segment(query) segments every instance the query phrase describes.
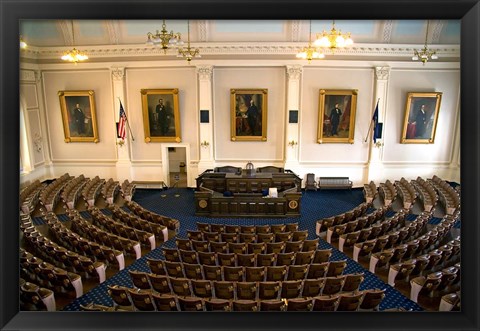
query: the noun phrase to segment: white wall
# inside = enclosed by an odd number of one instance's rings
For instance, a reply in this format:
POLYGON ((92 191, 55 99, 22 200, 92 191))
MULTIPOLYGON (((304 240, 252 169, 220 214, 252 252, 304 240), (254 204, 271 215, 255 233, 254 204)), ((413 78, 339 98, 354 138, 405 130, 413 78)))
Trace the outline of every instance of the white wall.
MULTIPOLYGON (((160 147, 161 143, 155 142, 145 143, 144 127, 142 111, 141 89, 169 89, 178 88, 179 92, 179 104, 181 133, 182 143, 187 143, 192 146, 198 146, 198 131, 199 113, 197 103, 197 83, 195 67, 188 67, 184 68, 134 68, 126 70, 126 91, 127 105, 126 109, 130 124, 135 140, 131 146, 131 158, 133 162, 152 161, 160 161, 162 157, 160 147)), ((194 160, 198 160, 198 148, 191 148, 191 153, 190 158, 194 160)))
MULTIPOLYGON (((460 180, 459 92, 460 69, 436 67, 432 68, 414 68, 410 65, 390 63, 391 69, 389 77, 382 144, 376 164, 371 160, 372 144, 370 140, 365 141, 375 103, 375 87, 374 64, 358 61, 354 63, 331 62, 318 65, 304 65, 300 79, 299 104, 298 145, 294 147, 295 157, 290 168, 303 178, 311 172, 318 176, 349 176, 356 186, 363 185, 374 167, 378 167, 383 179, 430 177, 435 174, 447 180, 460 180), (317 143, 319 89, 358 89, 354 144, 317 143), (443 91, 434 144, 399 144, 404 120, 406 92, 443 91)), ((22 95, 27 105, 28 141, 32 162, 39 165, 30 173, 22 175, 21 182, 55 177, 67 172, 74 175, 98 176, 117 179, 119 159, 117 155, 115 120, 118 109, 112 90, 112 78, 110 70, 114 63, 91 67, 85 63, 79 68, 70 68, 66 71, 51 65, 43 73, 43 85, 22 85, 22 95), (94 89, 100 143, 65 143, 58 94, 59 90, 83 90, 94 89), (34 153, 31 135, 40 130, 47 144, 42 156, 34 153), (53 163, 42 164, 44 158, 53 163), (41 123, 45 117, 46 125, 41 123)), ((201 65, 213 65, 211 118, 212 126, 213 166, 230 165, 244 167, 249 160, 257 167, 271 165, 285 167, 286 153, 291 151, 286 138, 287 104, 287 81, 286 66, 279 62, 271 65, 255 66, 254 62, 239 61, 215 67, 215 62, 203 61, 201 65), (267 141, 233 142, 230 138, 230 88, 268 88, 267 141)), ((128 140, 131 180, 152 181, 166 180, 165 155, 168 146, 187 147, 187 168, 189 185, 194 186, 198 171, 199 151, 199 104, 198 79, 195 66, 181 66, 176 62, 159 66, 141 61, 121 64, 125 69, 125 93, 123 102, 135 140, 128 140), (140 89, 178 88, 182 143, 145 143, 140 89)), ((170 171, 179 171, 175 163, 170 171)), ((170 154, 174 162, 181 162, 170 154)))
POLYGON ((299 115, 300 129, 299 152, 299 161, 301 168, 299 175, 303 176, 310 171, 318 176, 348 176, 355 182, 362 182, 365 166, 368 161, 369 152, 368 143, 364 142, 373 111, 373 68, 333 68, 311 67, 305 66, 303 73, 301 100, 301 105, 299 115), (356 111, 354 140, 353 144, 347 143, 317 143, 317 133, 319 117, 319 89, 335 89, 358 90, 356 111))
POLYGON ((214 93, 213 117, 215 148, 215 158, 217 162, 232 165, 236 162, 240 162, 243 167, 250 160, 257 166, 258 161, 270 164, 284 161, 284 140, 286 106, 285 85, 285 67, 264 68, 260 67, 246 67, 244 68, 214 68, 213 89, 214 93), (231 141, 231 116, 230 93, 231 88, 238 89, 268 89, 267 141, 231 141))
POLYGON ((429 176, 433 173, 450 177, 448 168, 453 161, 455 149, 459 149, 459 141, 456 137, 456 130, 459 113, 460 81, 460 70, 415 70, 393 69, 390 76, 386 114, 383 135, 384 144, 382 160, 388 177, 402 171, 406 177, 415 178, 420 175, 429 176), (434 144, 401 144, 400 140, 403 128, 407 97, 407 92, 443 92, 434 142, 434 144))

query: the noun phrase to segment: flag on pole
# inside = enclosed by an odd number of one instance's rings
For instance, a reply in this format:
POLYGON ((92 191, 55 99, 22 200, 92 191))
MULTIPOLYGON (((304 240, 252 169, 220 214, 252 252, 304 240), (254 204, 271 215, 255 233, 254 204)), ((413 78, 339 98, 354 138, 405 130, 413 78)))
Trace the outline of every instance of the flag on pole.
POLYGON ((120 102, 119 120, 117 129, 118 131, 118 136, 123 140, 125 139, 126 135, 126 114, 123 108, 121 101, 120 102))
POLYGON ((377 103, 372 119, 374 127, 373 130, 373 139, 374 143, 376 143, 376 139, 380 138, 381 136, 378 120, 378 100, 377 103))

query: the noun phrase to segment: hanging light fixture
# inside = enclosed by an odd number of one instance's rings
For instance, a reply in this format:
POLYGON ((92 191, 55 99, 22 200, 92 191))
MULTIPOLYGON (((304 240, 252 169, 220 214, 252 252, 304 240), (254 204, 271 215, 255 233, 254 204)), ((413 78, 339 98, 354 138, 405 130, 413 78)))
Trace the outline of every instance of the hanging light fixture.
POLYGON ((27 48, 28 45, 27 44, 24 40, 22 36, 20 34, 20 39, 19 43, 20 42, 19 44, 21 49, 23 49, 27 48))
POLYGON ((414 50, 414 54, 412 58, 413 61, 417 61, 420 60, 424 66, 429 59, 435 60, 439 58, 438 57, 435 50, 429 50, 427 44, 428 33, 429 25, 429 20, 427 20, 427 27, 426 32, 425 41, 423 49, 419 50, 414 50))
POLYGON ((72 50, 65 52, 61 58, 62 60, 72 62, 76 65, 77 63, 88 59, 88 56, 84 53, 80 51, 75 48, 75 42, 73 24, 73 20, 71 20, 72 36, 72 44, 74 47, 72 50))
POLYGON ((296 54, 296 57, 302 59, 307 59, 309 63, 313 59, 320 59, 325 57, 325 55, 317 50, 317 48, 312 46, 311 35, 311 21, 310 19, 309 38, 309 42, 307 47, 305 47, 296 54))
POLYGON ((162 29, 161 31, 156 30, 156 33, 154 34, 150 32, 147 33, 147 38, 146 45, 152 45, 156 47, 161 47, 164 51, 165 55, 167 50, 170 46, 178 46, 183 45, 183 41, 181 39, 181 33, 174 33, 173 30, 169 32, 167 30, 165 20, 163 20, 162 29))
POLYGON ((349 46, 353 44, 353 41, 350 36, 350 32, 342 35, 341 30, 335 30, 335 20, 333 20, 332 29, 328 33, 324 30, 321 35, 317 33, 317 40, 313 43, 317 46, 321 47, 330 48, 333 55, 335 49, 349 46))
POLYGON ((190 36, 189 19, 188 21, 187 44, 187 48, 179 48, 178 51, 177 57, 181 57, 186 58, 186 59, 190 65, 190 63, 193 57, 199 58, 201 57, 200 52, 198 48, 191 48, 190 43, 190 36))

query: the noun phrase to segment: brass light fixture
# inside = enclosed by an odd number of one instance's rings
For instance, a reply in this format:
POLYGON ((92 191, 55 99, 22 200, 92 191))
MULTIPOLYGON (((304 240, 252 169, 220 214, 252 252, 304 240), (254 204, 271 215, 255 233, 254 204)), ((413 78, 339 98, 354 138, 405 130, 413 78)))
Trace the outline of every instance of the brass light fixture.
POLYGON ((420 60, 424 66, 429 59, 435 60, 439 58, 438 57, 435 50, 429 50, 427 44, 428 32, 429 24, 429 20, 427 20, 427 27, 426 32, 425 41, 423 49, 419 50, 414 50, 414 54, 412 58, 413 61, 417 61, 420 60))
POLYGON ((20 34, 20 38, 19 42, 20 42, 19 44, 21 49, 23 49, 27 48, 28 45, 27 44, 24 40, 22 36, 20 34))
POLYGON ((188 28, 187 43, 187 47, 185 48, 179 48, 178 51, 177 57, 181 57, 186 58, 186 59, 190 65, 190 63, 193 57, 199 58, 201 57, 200 52, 198 48, 195 49, 190 47, 190 36, 189 19, 188 21, 188 28))
POLYGON ((296 54, 296 57, 302 59, 307 59, 309 63, 313 59, 320 59, 325 57, 325 55, 317 50, 317 48, 312 46, 311 35, 311 21, 310 19, 309 38, 309 42, 307 47, 305 47, 296 54))
MULTIPOLYGON (((74 47, 72 50, 65 52, 63 56, 61 58, 62 60, 72 62, 76 65, 78 62, 83 61, 88 59, 88 56, 84 53, 78 50, 74 47)), ((75 46, 75 41, 73 25, 73 20, 71 20, 72 36, 72 45, 75 46)))
POLYGON ((313 43, 317 46, 321 47, 330 48, 332 55, 337 48, 343 48, 353 44, 353 41, 350 36, 350 32, 345 34, 344 34, 339 30, 335 29, 335 20, 333 20, 332 29, 328 33, 324 30, 321 35, 317 33, 317 40, 313 43))
POLYGON ((169 50, 169 46, 178 46, 183 45, 183 41, 181 39, 181 33, 174 33, 173 30, 169 32, 167 30, 165 20, 163 20, 162 29, 161 31, 156 30, 156 33, 154 34, 150 32, 147 33, 147 38, 146 45, 152 45, 156 47, 161 47, 164 51, 165 55, 168 48, 169 50))

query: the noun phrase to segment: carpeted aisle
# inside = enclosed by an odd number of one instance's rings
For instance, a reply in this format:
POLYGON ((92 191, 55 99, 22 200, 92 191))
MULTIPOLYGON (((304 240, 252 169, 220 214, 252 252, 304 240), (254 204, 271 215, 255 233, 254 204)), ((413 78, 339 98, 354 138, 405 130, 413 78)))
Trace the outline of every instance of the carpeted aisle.
MULTIPOLYGON (((355 207, 364 201, 362 189, 313 191, 304 192, 301 201, 301 216, 297 218, 269 218, 265 219, 253 218, 217 218, 195 217, 194 212, 194 189, 173 188, 165 191, 137 189, 134 196, 134 200, 144 207, 157 213, 179 219, 181 224, 179 237, 186 237, 186 230, 196 229, 196 222, 206 222, 222 224, 257 225, 290 223, 299 222, 299 230, 308 230, 310 239, 316 238, 315 229, 317 220, 321 218, 339 214, 355 207)), ((364 272, 365 279, 361 286, 361 290, 368 288, 386 288, 386 296, 380 306, 380 310, 401 307, 407 310, 419 311, 424 310, 418 305, 387 284, 323 240, 320 240, 320 249, 333 248, 332 260, 338 260, 347 259, 346 273, 364 272)), ((64 308, 65 311, 78 311, 81 304, 85 305, 91 302, 110 306, 114 304, 107 293, 107 285, 114 284, 133 287, 128 270, 150 271, 146 263, 146 257, 163 258, 160 246, 147 254, 114 276, 81 297, 75 300, 64 308)), ((175 240, 173 239, 163 244, 166 247, 175 248, 175 240)))

